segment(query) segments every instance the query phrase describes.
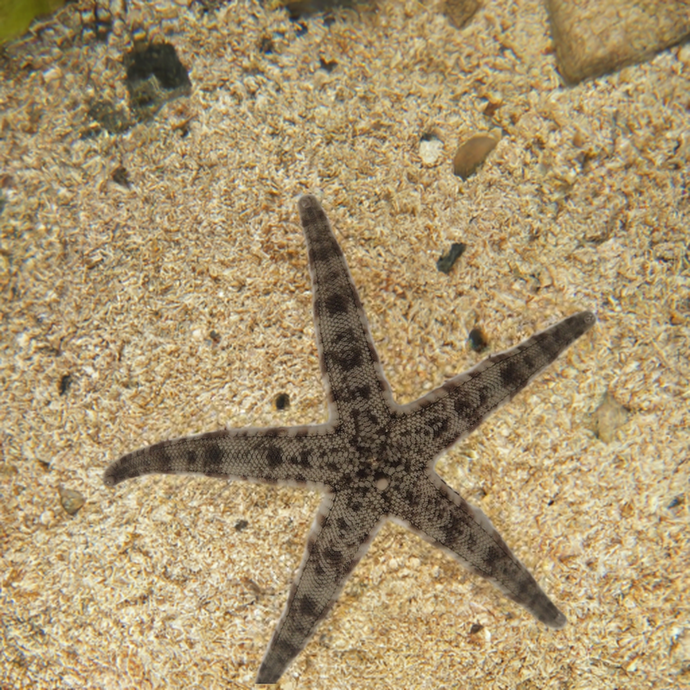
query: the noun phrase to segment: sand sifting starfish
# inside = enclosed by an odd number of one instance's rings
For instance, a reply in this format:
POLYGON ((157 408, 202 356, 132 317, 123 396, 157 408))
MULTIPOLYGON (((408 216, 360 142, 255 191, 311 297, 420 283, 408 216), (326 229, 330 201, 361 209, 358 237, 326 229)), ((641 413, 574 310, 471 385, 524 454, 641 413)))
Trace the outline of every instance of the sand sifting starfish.
POLYGON ((326 424, 292 427, 229 429, 159 443, 125 455, 107 468, 104 480, 109 487, 130 478, 151 473, 191 473, 215 477, 309 486, 325 493, 308 539, 305 552, 285 608, 258 671, 257 684, 275 683, 313 635, 316 628, 334 604, 347 579, 386 519, 394 520, 450 554, 473 572, 488 580, 550 628, 562 628, 567 621, 502 539, 483 512, 468 503, 436 474, 434 467, 439 455, 477 427, 485 418, 520 390, 596 322, 592 312, 576 313, 507 351, 493 355, 407 406, 395 404, 377 355, 363 308, 343 255, 319 201, 308 194, 297 202, 307 244, 313 291, 314 320, 321 369, 328 402, 329 418, 326 424))

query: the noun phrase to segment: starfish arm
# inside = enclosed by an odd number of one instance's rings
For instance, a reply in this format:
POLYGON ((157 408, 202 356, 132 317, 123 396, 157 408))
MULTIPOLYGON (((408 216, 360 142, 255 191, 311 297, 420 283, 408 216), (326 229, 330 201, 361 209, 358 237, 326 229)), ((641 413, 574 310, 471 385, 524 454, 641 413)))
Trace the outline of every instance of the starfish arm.
POLYGON ((222 478, 245 479, 270 483, 288 483, 326 488, 336 481, 346 460, 345 450, 330 426, 326 425, 283 428, 252 428, 223 430, 157 443, 122 456, 105 470, 104 481, 106 485, 113 486, 127 479, 150 473, 177 474, 198 474, 222 478))
POLYGON ((377 491, 361 495, 357 490, 344 490, 324 498, 311 530, 299 571, 291 589, 286 606, 268 647, 257 676, 257 684, 275 684, 286 669, 308 642, 319 623, 331 609, 353 569, 365 553, 384 519, 380 496, 377 491))
POLYGON ((491 582, 512 600, 526 608, 533 616, 551 628, 563 628, 567 622, 565 617, 549 599, 526 568, 511 551, 489 520, 481 510, 472 506, 446 484, 435 473, 420 480, 410 494, 411 500, 403 513, 391 517, 412 530, 431 543, 443 549, 474 573, 479 575, 491 582))
POLYGON ((374 346, 366 316, 343 253, 336 240, 327 217, 317 199, 309 194, 299 198, 298 207, 308 250, 309 267, 312 279, 314 320, 320 365, 328 402, 331 422, 339 422, 346 434, 363 436, 361 428, 356 428, 357 424, 380 428, 386 425, 393 402, 391 393, 374 346))
POLYGON ((573 315, 546 329, 508 350, 492 355, 468 371, 452 378, 427 395, 401 408, 393 427, 398 427, 400 436, 414 437, 423 447, 429 462, 433 463, 439 454, 475 429, 491 414, 502 405, 511 399, 576 340, 592 327, 596 320, 591 312, 584 311, 573 315))

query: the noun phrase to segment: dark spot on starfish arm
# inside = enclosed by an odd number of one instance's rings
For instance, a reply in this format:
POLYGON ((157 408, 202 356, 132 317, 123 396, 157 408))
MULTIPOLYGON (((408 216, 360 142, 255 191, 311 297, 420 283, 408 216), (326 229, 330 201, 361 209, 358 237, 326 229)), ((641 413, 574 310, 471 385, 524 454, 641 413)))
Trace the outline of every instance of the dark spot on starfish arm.
POLYGON ((317 608, 316 604, 313 599, 306 595, 301 598, 299 605, 299 609, 301 613, 312 616, 317 612, 317 608))
POLYGON ((526 350, 523 354, 521 359, 519 363, 520 368, 524 371, 534 371, 539 366, 535 362, 534 358, 530 352, 526 350))
POLYGON ((331 316, 347 312, 348 306, 348 301, 345 295, 338 293, 332 293, 325 298, 325 305, 326 309, 331 316))
POLYGON ((501 364, 500 369, 501 379, 503 386, 507 389, 513 389, 518 382, 520 382, 523 377, 521 377, 521 370, 522 368, 519 363, 513 360, 509 360, 501 364))
POLYGON ((367 385, 363 385, 365 386, 360 386, 353 390, 353 399, 358 398, 362 400, 370 400, 371 396, 371 388, 367 385))
POLYGON ((333 253, 329 245, 315 245, 310 247, 308 251, 310 264, 314 265, 323 262, 327 262, 332 257, 333 253))
POLYGON ((454 401, 454 408, 457 415, 465 419, 470 419, 476 415, 476 407, 459 394, 454 401))
POLYGON ((283 454, 281 449, 276 445, 271 445, 266 450, 266 459, 270 468, 275 468, 283 463, 283 454))
POLYGON ((223 455, 222 451, 218 444, 212 442, 206 449, 204 460, 204 469, 210 471, 216 471, 219 465, 222 463, 223 455))
POLYGON ((437 418, 435 421, 434 419, 431 427, 432 431, 433 438, 436 439, 440 438, 448 430, 449 424, 449 419, 445 418, 437 418))
POLYGON ((352 348, 346 349, 344 347, 340 355, 334 355, 334 359, 340 366, 344 370, 349 371, 354 369, 362 364, 363 360, 361 351, 356 348, 352 348))
POLYGON ((343 559, 343 553, 338 549, 330 547, 323 551, 323 558, 327 561, 332 565, 337 567, 342 563, 343 559))
POLYGON ((489 546, 486 551, 482 560, 484 568, 488 574, 494 574, 497 569, 497 565, 504 556, 503 550, 495 546, 489 546))
POLYGON ((474 534, 470 531, 463 535, 463 539, 464 545, 467 550, 474 550, 477 545, 477 540, 474 534))

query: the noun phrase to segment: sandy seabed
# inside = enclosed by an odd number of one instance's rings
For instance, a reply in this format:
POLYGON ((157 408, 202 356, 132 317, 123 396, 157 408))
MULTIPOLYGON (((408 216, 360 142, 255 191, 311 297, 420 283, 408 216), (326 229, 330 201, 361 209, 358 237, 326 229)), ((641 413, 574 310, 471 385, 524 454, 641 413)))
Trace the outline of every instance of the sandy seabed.
POLYGON ((549 631, 483 581, 403 528, 385 525, 313 639, 280 681, 281 688, 664 689, 690 682, 690 556, 688 522, 690 463, 690 195, 690 46, 678 47, 606 77, 565 89, 556 69, 545 10, 538 1, 488 0, 465 29, 451 27, 436 3, 390 1, 293 23, 284 10, 241 1, 203 14, 199 5, 132 3, 103 43, 85 37, 73 5, 29 39, 6 47, 0 66, 0 381, 0 688, 250 688, 283 605, 320 497, 306 491, 188 477, 151 476, 106 489, 102 470, 122 453, 167 438, 221 428, 321 422, 326 414, 311 320, 310 283, 295 199, 307 191, 322 198, 361 294, 395 399, 407 403, 483 358, 467 348, 467 331, 480 324, 492 351, 500 351, 577 310, 593 309, 599 324, 533 384, 439 461, 439 473, 470 502, 480 506, 570 621, 564 631, 549 631), (108 100, 127 111, 124 58, 141 26, 153 41, 172 43, 191 78, 191 93, 120 133, 98 132, 87 112, 95 101, 108 100), (482 168, 465 182, 452 174, 452 158, 458 143, 475 132, 496 129, 503 137, 482 168), (607 390, 629 415, 608 444, 596 436, 593 416, 607 390), (448 276, 438 271, 435 262, 456 241, 469 247, 448 276), (81 492, 86 504, 73 516, 62 509, 58 487, 81 492), (421 141, 439 141, 436 161, 420 157, 421 141), (116 169, 126 168, 129 186, 113 181, 116 169), (290 408, 278 412, 273 401, 284 392, 290 408))

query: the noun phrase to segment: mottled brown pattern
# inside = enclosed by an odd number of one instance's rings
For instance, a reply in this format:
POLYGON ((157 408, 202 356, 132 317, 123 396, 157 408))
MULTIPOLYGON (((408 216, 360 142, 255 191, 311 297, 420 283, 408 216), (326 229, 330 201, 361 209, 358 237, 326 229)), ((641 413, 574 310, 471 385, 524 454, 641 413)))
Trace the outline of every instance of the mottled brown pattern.
POLYGON ((433 471, 439 455, 475 428, 492 412, 514 395, 596 322, 590 311, 577 313, 505 352, 494 355, 415 402, 402 406, 395 403, 380 365, 358 294, 324 211, 315 197, 307 195, 299 199, 299 210, 306 239, 313 287, 314 316, 319 356, 329 408, 329 420, 327 424, 290 428, 226 430, 160 443, 125 455, 107 468, 104 480, 110 486, 146 473, 196 473, 212 476, 306 485, 320 489, 325 495, 309 536, 300 568, 258 674, 257 683, 275 683, 304 647, 337 598, 348 577, 387 517, 401 523, 453 556, 472 571, 490 581, 546 625, 559 629, 567 623, 565 617, 553 604, 479 509, 468 504, 433 471))

